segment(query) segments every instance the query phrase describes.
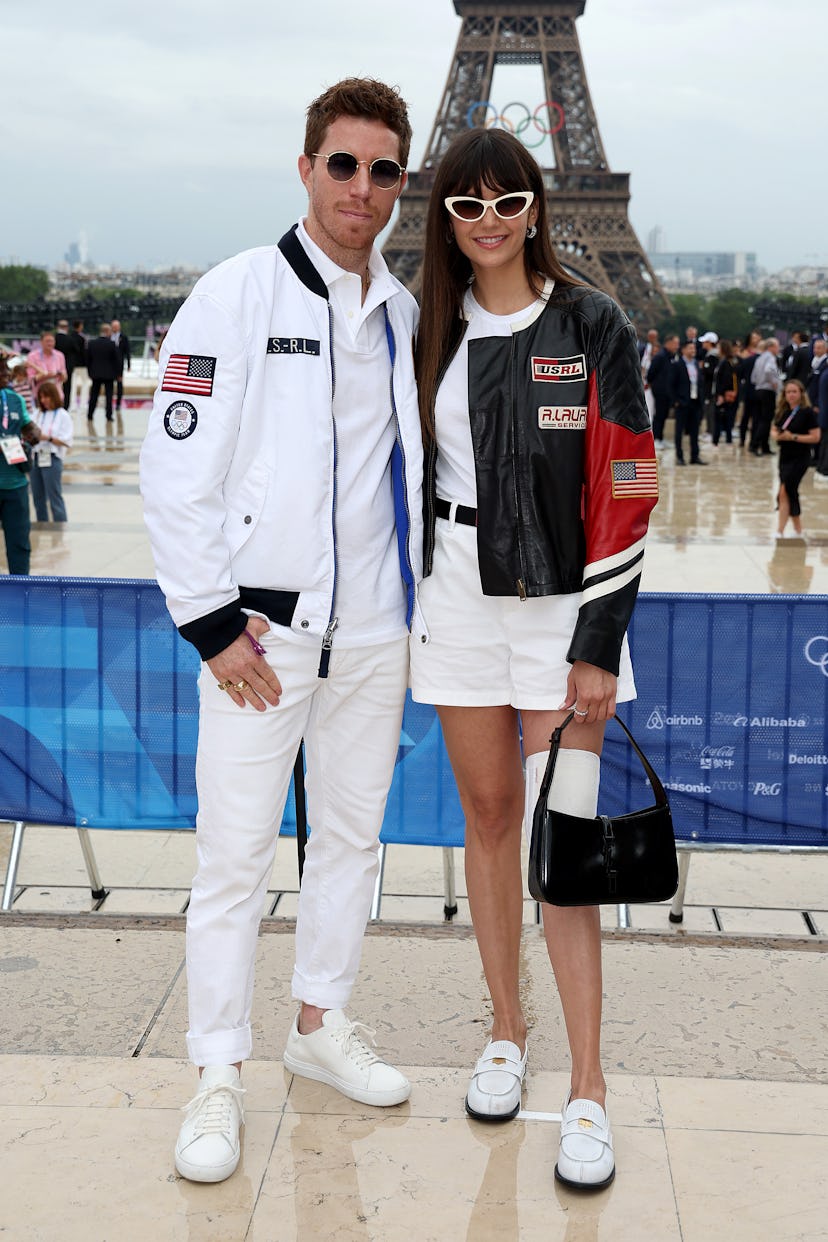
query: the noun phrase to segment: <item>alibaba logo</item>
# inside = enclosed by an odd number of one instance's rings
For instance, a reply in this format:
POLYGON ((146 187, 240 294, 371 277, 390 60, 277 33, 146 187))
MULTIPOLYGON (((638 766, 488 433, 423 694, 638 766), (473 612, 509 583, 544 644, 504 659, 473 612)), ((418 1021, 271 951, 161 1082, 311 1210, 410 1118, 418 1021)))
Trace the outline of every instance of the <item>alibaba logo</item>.
POLYGON ((805 645, 804 652, 806 660, 812 665, 820 669, 824 677, 828 677, 828 636, 818 635, 811 638, 805 645))

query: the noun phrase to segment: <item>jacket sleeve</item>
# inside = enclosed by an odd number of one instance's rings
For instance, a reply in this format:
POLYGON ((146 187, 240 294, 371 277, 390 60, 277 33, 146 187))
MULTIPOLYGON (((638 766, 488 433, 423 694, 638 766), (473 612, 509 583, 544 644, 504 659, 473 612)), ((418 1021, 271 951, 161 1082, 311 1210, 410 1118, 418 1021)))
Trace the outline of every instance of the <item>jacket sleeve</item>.
POLYGON ((159 362, 159 379, 140 462, 140 476, 145 516, 159 581, 173 619, 183 636, 194 644, 204 660, 211 658, 231 643, 244 629, 245 617, 240 608, 238 586, 232 576, 230 551, 223 532, 227 513, 222 488, 236 448, 247 374, 247 351, 243 329, 226 308, 208 294, 193 293, 178 312, 166 336, 159 362))
POLYGON ((590 359, 583 498, 586 550, 582 601, 567 658, 571 662, 582 660, 618 675, 621 649, 638 592, 649 516, 658 498, 658 482, 654 443, 645 401, 633 327, 614 305, 590 359))

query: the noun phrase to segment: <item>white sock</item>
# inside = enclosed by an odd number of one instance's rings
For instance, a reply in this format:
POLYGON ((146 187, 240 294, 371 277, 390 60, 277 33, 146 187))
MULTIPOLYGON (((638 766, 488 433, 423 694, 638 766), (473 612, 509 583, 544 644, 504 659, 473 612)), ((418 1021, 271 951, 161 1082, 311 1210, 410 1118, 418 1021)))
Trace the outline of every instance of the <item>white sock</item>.
MULTIPOLYGON (((547 804, 550 808, 590 820, 596 816, 600 778, 600 757, 589 751, 572 749, 559 749, 547 804)), ((531 842, 532 820, 548 758, 548 750, 527 756, 525 762, 525 789, 524 828, 528 842, 531 842)))

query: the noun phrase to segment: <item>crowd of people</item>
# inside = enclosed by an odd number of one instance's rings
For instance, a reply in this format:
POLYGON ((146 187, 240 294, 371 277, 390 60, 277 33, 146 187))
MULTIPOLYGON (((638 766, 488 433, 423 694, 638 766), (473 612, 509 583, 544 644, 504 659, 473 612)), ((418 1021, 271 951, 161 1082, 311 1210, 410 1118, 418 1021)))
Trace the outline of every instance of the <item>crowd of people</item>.
POLYGON ((0 458, 0 521, 4 533, 9 573, 29 574, 31 551, 30 494, 37 522, 63 523, 68 520, 62 485, 63 462, 73 443, 72 392, 81 393, 87 375, 90 387, 86 410, 89 433, 95 435, 94 414, 103 388, 107 430, 111 429, 123 403, 123 372, 131 366, 130 342, 117 319, 101 324, 97 338, 88 339, 82 321, 59 320, 56 329, 44 329, 39 336, 39 344, 20 356, 0 348, 0 391, 2 395, 2 436, 0 458))
POLYGON ((674 419, 673 443, 676 466, 686 466, 685 443, 689 444, 689 464, 704 467, 700 444, 735 444, 757 458, 775 453, 770 441, 779 445, 778 537, 785 537, 789 518, 796 536, 802 536, 799 486, 809 466, 814 465, 816 481, 828 485, 828 329, 812 335, 803 330, 792 332, 790 342, 782 349, 778 338, 752 330, 743 341, 722 339, 712 330, 698 335, 698 328, 689 325, 683 338, 672 332, 660 343, 658 332, 652 328, 638 344, 647 403, 657 450, 664 450, 666 421, 672 411, 674 419))

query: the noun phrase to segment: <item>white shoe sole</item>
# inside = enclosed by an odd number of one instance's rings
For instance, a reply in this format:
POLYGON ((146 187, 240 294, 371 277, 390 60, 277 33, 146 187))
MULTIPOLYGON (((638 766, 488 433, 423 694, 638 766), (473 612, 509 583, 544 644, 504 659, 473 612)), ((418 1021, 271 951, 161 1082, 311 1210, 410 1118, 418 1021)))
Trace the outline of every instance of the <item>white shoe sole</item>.
POLYGON ((286 1051, 283 1056, 283 1064, 290 1072, 299 1076, 324 1083, 334 1088, 347 1097, 361 1103, 382 1107, 389 1107, 403 1103, 410 1097, 411 1085, 407 1082, 395 1090, 375 1091, 360 1089, 341 1079, 332 1072, 317 1065, 298 1061, 286 1051))
POLYGON ((190 1181, 204 1183, 216 1183, 227 1179, 234 1173, 239 1163, 240 1152, 223 1164, 208 1168, 201 1165, 190 1163, 176 1151, 175 1156, 175 1168, 182 1177, 190 1181))

